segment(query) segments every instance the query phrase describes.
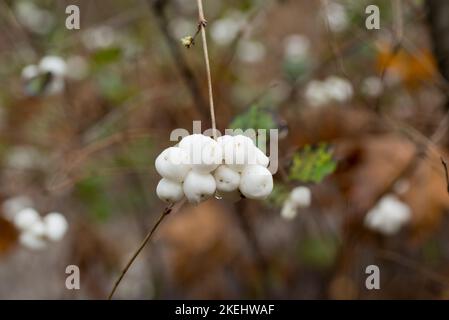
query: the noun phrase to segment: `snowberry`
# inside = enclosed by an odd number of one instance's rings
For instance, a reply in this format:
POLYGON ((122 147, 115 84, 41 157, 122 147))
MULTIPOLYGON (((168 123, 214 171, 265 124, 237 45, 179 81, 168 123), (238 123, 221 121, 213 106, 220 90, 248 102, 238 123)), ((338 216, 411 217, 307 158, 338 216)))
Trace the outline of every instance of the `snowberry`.
POLYGON ((29 249, 34 250, 40 250, 46 247, 46 241, 41 237, 31 232, 27 231, 20 233, 19 240, 20 244, 29 249))
POLYGON ((43 218, 43 222, 45 229, 45 236, 49 239, 53 241, 57 241, 62 239, 66 232, 68 228, 68 223, 65 217, 61 213, 53 212, 48 214, 43 218))
POLYGON ((168 203, 174 203, 182 199, 184 195, 182 185, 183 184, 164 178, 159 181, 159 182, 156 189, 157 196, 162 200, 168 203))
POLYGON ((199 134, 193 134, 182 139, 179 144, 179 147, 188 153, 191 165, 193 170, 202 173, 209 173, 216 169, 222 162, 223 155, 222 154, 222 148, 216 141, 209 137, 199 134))
POLYGON ((40 219, 34 223, 27 228, 26 227, 25 232, 28 232, 33 234, 39 237, 43 237, 45 235, 46 229, 45 225, 41 219, 40 219))
POLYGON ((273 188, 273 179, 271 174, 268 169, 262 166, 258 165, 251 165, 244 168, 242 174, 240 184, 240 190, 244 196, 250 199, 263 199, 267 197, 271 192, 273 188))
POLYGON ((198 172, 191 170, 187 175, 184 181, 183 186, 184 193, 187 198, 189 202, 197 204, 204 200, 208 199, 210 197, 215 193, 216 189, 216 185, 214 177, 210 174, 206 174, 198 172))
POLYGON ((41 59, 41 60, 39 64, 39 68, 44 72, 49 72, 57 76, 64 76, 67 68, 66 63, 61 57, 55 56, 46 56, 41 59))
POLYGON ((2 207, 5 218, 11 221, 12 221, 15 215, 21 210, 32 206, 33 204, 32 200, 26 196, 15 196, 17 197, 10 198, 3 202, 2 207))
POLYGON ((190 169, 190 163, 188 154, 182 149, 178 147, 169 147, 162 152, 155 160, 155 166, 157 171, 162 177, 178 182, 182 182, 190 169))
MULTIPOLYGON (((256 147, 251 139, 245 136, 241 135, 233 136, 233 139, 227 142, 224 146, 224 163, 234 170, 242 172, 245 167, 249 164, 249 159, 254 159, 256 158, 255 151, 256 147)), ((253 165, 256 162, 253 160, 253 165)))
POLYGON ((263 151, 256 147, 254 149, 255 154, 255 158, 256 164, 266 167, 268 167, 269 162, 269 158, 265 155, 263 151))
POLYGON ((311 192, 309 188, 302 186, 293 189, 289 196, 292 203, 296 205, 298 207, 306 207, 310 206, 311 202, 311 192))
POLYGON ((402 202, 394 195, 386 195, 379 201, 377 205, 370 210, 365 217, 364 223, 367 228, 378 231, 386 235, 391 235, 397 233, 401 228, 405 224, 411 219, 411 210, 406 204, 402 202))
POLYGON ((284 203, 282 208, 281 211, 281 217, 285 219, 290 220, 296 217, 297 213, 297 205, 290 200, 292 199, 287 199, 284 203))
POLYGON ((239 186, 240 182, 240 174, 232 169, 225 165, 221 165, 216 169, 214 173, 214 177, 216 182, 217 189, 218 191, 229 192, 236 190, 239 186))
POLYGON ((40 221, 40 216, 38 212, 35 209, 31 208, 26 208, 22 210, 21 210, 15 215, 13 219, 13 223, 18 229, 23 230, 29 229, 31 226, 40 221))

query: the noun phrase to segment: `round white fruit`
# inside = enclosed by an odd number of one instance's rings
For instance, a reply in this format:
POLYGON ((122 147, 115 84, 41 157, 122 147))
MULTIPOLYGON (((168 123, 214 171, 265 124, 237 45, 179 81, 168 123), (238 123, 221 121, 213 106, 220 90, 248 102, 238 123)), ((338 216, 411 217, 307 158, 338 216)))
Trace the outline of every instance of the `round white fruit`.
POLYGON ((43 238, 38 236, 33 233, 26 231, 20 234, 19 240, 20 244, 29 249, 34 250, 40 250, 45 248, 46 247, 46 243, 44 239, 43 238))
POLYGON ((302 186, 293 189, 290 195, 290 198, 293 203, 299 207, 306 207, 310 206, 311 202, 311 192, 309 188, 302 186))
POLYGON ((249 138, 245 136, 241 135, 237 135, 231 140, 224 145, 224 163, 234 170, 242 172, 245 167, 249 164, 249 159, 255 159, 255 148, 253 141, 249 138))
POLYGON ((181 200, 182 199, 184 195, 182 185, 183 184, 164 178, 159 181, 159 182, 156 189, 157 196, 162 200, 168 203, 174 203, 181 200))
POLYGON ((217 189, 218 191, 229 192, 233 191, 237 189, 238 189, 240 182, 240 174, 232 169, 225 165, 221 165, 216 169, 214 173, 214 177, 216 182, 217 189))
POLYGON ((13 223, 18 229, 23 230, 29 229, 31 226, 40 221, 40 219, 41 219, 39 214, 35 209, 31 208, 26 208, 21 210, 15 215, 13 219, 13 223))
POLYGON ((68 227, 68 223, 65 217, 61 213, 53 212, 46 215, 43 220, 45 227, 45 234, 47 238, 53 241, 57 241, 61 240, 67 231, 68 227))
POLYGON ((191 168, 188 153, 182 149, 178 147, 169 147, 162 152, 155 160, 155 166, 157 171, 162 177, 178 182, 182 182, 187 174, 191 168))
POLYGON ((197 204, 211 197, 215 193, 216 189, 216 185, 214 177, 210 174, 206 174, 198 172, 191 170, 187 175, 183 184, 183 190, 185 195, 190 203, 197 204))
POLYGON ((287 199, 284 203, 282 208, 281 211, 281 217, 287 220, 290 220, 297 216, 297 206, 290 200, 292 199, 287 199))
POLYGON ((243 170, 239 187, 242 194, 246 197, 250 199, 263 199, 267 197, 272 191, 273 187, 273 179, 271 174, 268 169, 262 166, 258 165, 252 165, 248 166, 243 170))

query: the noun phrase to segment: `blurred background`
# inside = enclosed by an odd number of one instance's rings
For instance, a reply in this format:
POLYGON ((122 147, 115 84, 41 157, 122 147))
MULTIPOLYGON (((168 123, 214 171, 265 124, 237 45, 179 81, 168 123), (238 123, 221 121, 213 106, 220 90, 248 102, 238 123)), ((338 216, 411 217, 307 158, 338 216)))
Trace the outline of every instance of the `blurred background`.
MULTIPOLYGON (((449 198, 444 164, 448 152, 449 100, 449 1, 430 0, 358 1, 254 0, 209 1, 204 2, 218 128, 277 128, 280 134, 279 171, 274 175, 275 189, 267 201, 242 200, 236 203, 211 199, 197 206, 187 205, 168 217, 133 265, 116 292, 115 298, 130 299, 204 298, 363 299, 420 298, 449 299, 449 198), (373 264, 380 268, 380 290, 369 290, 365 287, 366 267, 373 264), (367 30, 365 8, 374 3, 380 10, 380 30, 367 30), (297 187, 307 187, 312 196, 293 209, 286 205, 297 187)), ((31 1, 0 0, 0 299, 105 299, 118 274, 165 207, 154 192, 159 178, 154 168, 155 157, 170 144, 169 135, 174 128, 192 129, 192 120, 203 120, 203 130, 210 126, 205 68, 201 41, 186 49, 180 39, 197 31, 198 14, 196 1, 191 0, 31 1), (23 231, 24 224, 44 220, 55 211, 52 237, 32 237, 23 231), (80 290, 66 290, 66 265, 77 265, 80 269, 80 290), (80 8, 80 30, 66 29, 66 6, 73 4, 80 8)))

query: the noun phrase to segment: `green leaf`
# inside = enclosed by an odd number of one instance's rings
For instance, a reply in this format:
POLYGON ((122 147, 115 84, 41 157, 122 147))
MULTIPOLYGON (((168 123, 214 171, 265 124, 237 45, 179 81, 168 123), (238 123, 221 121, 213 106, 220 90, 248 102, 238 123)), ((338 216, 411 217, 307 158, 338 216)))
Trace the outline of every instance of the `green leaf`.
POLYGON ((249 110, 235 118, 230 125, 230 129, 240 129, 244 130, 251 129, 272 129, 276 127, 275 122, 271 114, 265 110, 264 110, 257 105, 254 105, 249 108, 249 110))
POLYGON ((322 143, 315 147, 307 145, 300 151, 294 154, 292 165, 290 169, 289 176, 290 180, 296 180, 305 183, 311 182, 318 183, 322 181, 327 176, 335 171, 336 167, 336 163, 332 156, 332 154, 327 144, 322 143))
POLYGON ((96 67, 104 66, 105 65, 118 61, 122 54, 121 48, 117 47, 111 47, 109 48, 101 49, 95 52, 92 57, 92 60, 96 67))

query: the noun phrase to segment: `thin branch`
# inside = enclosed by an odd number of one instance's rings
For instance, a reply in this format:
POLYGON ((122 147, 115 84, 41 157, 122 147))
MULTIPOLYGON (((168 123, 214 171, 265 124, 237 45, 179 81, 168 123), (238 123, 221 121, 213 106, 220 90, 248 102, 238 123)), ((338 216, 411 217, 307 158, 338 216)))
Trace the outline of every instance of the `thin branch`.
POLYGON ((444 168, 445 173, 446 185, 447 191, 449 194, 449 179, 447 163, 446 162, 442 156, 440 156, 441 162, 444 168))
MULTIPOLYGON (((157 221, 153 227, 146 236, 140 245, 126 265, 122 271, 120 275, 116 281, 108 297, 108 300, 111 300, 118 286, 132 264, 149 241, 152 237, 154 233, 162 222, 165 217, 172 212, 173 208, 173 204, 166 207, 157 221)), ((181 208, 185 201, 184 199, 179 205, 178 210, 181 208)))
POLYGON ((181 51, 178 41, 174 38, 169 29, 169 21, 165 11, 165 7, 169 2, 165 0, 148 0, 148 3, 155 14, 154 15, 159 28, 167 43, 173 59, 177 66, 181 76, 192 97, 194 103, 203 120, 207 119, 207 106, 201 91, 200 86, 192 70, 188 64, 181 51))
POLYGON ((208 53, 207 39, 206 34, 206 28, 207 22, 205 18, 203 9, 202 0, 197 0, 199 17, 199 28, 201 28, 201 32, 203 45, 204 56, 205 60, 207 76, 208 85, 209 99, 210 111, 211 121, 213 133, 214 138, 216 138, 216 127, 214 107, 212 84, 210 65, 208 53))

